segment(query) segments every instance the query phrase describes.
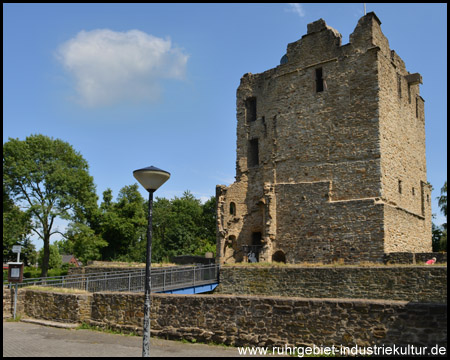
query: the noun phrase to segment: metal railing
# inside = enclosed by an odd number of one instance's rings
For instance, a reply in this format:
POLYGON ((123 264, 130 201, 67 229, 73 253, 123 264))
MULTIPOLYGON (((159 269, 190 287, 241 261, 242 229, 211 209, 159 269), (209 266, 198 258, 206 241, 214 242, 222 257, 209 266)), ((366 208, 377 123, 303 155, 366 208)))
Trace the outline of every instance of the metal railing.
MULTIPOLYGON (((48 277, 32 278, 23 278, 23 282, 18 284, 20 288, 21 287, 34 285, 39 286, 49 286, 65 284, 75 284, 80 283, 91 277, 104 277, 125 275, 131 273, 145 273, 145 269, 138 269, 132 270, 128 269, 126 270, 116 270, 105 272, 89 273, 75 274, 59 276, 48 277)), ((4 280, 3 285, 10 285, 7 280, 4 280)))
POLYGON ((261 245, 243 245, 242 248, 242 250, 244 254, 248 259, 248 261, 253 262, 258 262, 259 260, 259 255, 261 251, 263 246, 261 245))
MULTIPOLYGON (((145 269, 140 269, 136 270, 127 270, 111 272, 88 274, 71 275, 56 277, 25 279, 23 283, 17 284, 21 287, 33 285, 38 286, 42 286, 68 288, 84 290, 91 292, 116 291, 124 291, 139 292, 144 291, 145 285, 145 269)), ((152 268, 151 273, 151 282, 152 292, 161 292, 176 289, 215 283, 218 281, 219 269, 219 265, 214 264, 212 265, 205 265, 180 267, 152 268)), ((4 282, 3 286, 12 284, 4 282)))

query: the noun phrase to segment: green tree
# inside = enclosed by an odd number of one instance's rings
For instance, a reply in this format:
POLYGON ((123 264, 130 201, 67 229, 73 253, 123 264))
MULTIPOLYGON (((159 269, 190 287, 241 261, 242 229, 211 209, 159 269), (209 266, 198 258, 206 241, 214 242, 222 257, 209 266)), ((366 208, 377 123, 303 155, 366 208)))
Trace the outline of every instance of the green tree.
POLYGON ((31 266, 36 264, 37 262, 37 258, 38 254, 35 246, 27 236, 20 244, 22 247, 21 252, 20 259, 24 264, 24 266, 31 266))
POLYGON ((181 198, 175 197, 172 201, 173 222, 169 236, 169 245, 174 251, 174 255, 189 254, 193 254, 197 248, 196 244, 201 236, 201 219, 202 212, 200 200, 195 198, 189 191, 185 191, 181 198))
POLYGON ((216 237, 215 233, 216 225, 215 196, 202 205, 199 199, 196 199, 189 191, 185 191, 182 197, 176 197, 171 200, 157 198, 154 204, 153 215, 153 238, 152 261, 169 260, 171 256, 184 255, 204 255, 204 253, 210 251, 215 252, 216 237))
MULTIPOLYGON (((442 213, 444 214, 447 219, 447 182, 446 180, 442 188, 441 189, 441 196, 438 197, 438 204, 442 213)), ((447 223, 444 223, 443 225, 446 230, 447 227, 447 223)))
POLYGON ((26 261, 31 256, 35 246, 29 241, 28 237, 31 232, 31 220, 28 214, 20 210, 20 208, 16 205, 14 203, 6 191, 5 186, 3 186, 3 256, 4 260, 12 261, 16 261, 17 255, 11 251, 14 245, 21 245, 24 247, 21 252, 23 256, 26 251, 27 257, 26 261))
POLYGON ((437 252, 441 250, 441 241, 443 234, 443 228, 437 225, 433 222, 432 223, 432 250, 433 252, 437 252))
POLYGON ((101 236, 95 233, 95 231, 85 224, 81 223, 70 223, 65 234, 66 238, 54 243, 57 243, 60 253, 67 254, 72 254, 84 264, 91 260, 97 260, 101 259, 101 249, 107 246, 108 244, 101 236))
POLYGON ((444 232, 443 230, 442 235, 440 241, 440 251, 444 251, 447 252, 447 229, 444 229, 444 232))
POLYGON ((103 201, 100 207, 102 212, 100 223, 100 234, 107 244, 102 250, 103 259, 108 260, 139 261, 145 261, 145 244, 142 242, 146 239, 147 219, 144 205, 145 201, 139 192, 137 183, 123 188, 119 192, 116 203, 112 201, 112 192, 108 188, 103 194, 103 201))
POLYGON ((210 243, 215 247, 216 245, 216 223, 217 219, 216 212, 216 207, 217 205, 215 196, 211 196, 210 199, 205 202, 202 206, 202 227, 203 237, 210 243))
MULTIPOLYGON (((168 261, 172 256, 183 254, 202 255, 209 251, 215 252, 216 244, 216 201, 214 196, 203 204, 187 190, 182 197, 176 197, 170 200, 158 197, 154 200, 153 211, 152 262, 168 261)), ((103 260, 112 260, 145 262, 146 257, 148 201, 141 196, 138 190, 139 186, 135 184, 121 189, 115 202, 110 188, 103 192, 103 201, 100 206, 94 220, 90 221, 91 228, 98 236, 106 241, 107 245, 100 250, 103 260)), ((77 257, 82 257, 73 250, 77 257)))
MULTIPOLYGON (((152 241, 152 261, 158 262, 165 261, 169 262, 169 257, 167 254, 167 250, 165 247, 167 235, 168 230, 171 225, 172 221, 171 208, 171 201, 167 199, 163 198, 156 197, 153 204, 153 217, 152 222, 153 226, 152 241)), ((146 205, 146 213, 148 213, 148 202, 146 205)))
MULTIPOLYGON (((432 223, 432 245, 433 251, 447 251, 447 221, 440 226, 432 223)), ((441 196, 437 197, 439 206, 441 211, 447 219, 447 182, 446 180, 441 190, 441 196)), ((432 217, 435 217, 434 213, 432 217)))
MULTIPOLYGON (((441 196, 438 197, 438 204, 442 213, 445 215, 446 219, 447 220, 447 182, 446 180, 441 190, 441 196)), ((446 222, 442 224, 442 232, 440 242, 440 250, 443 251, 447 251, 447 221, 446 222)))
POLYGON ((75 151, 71 145, 59 139, 55 139, 39 134, 29 136, 24 141, 10 138, 3 146, 3 180, 6 191, 13 200, 25 209, 26 214, 33 220, 31 230, 43 240, 42 276, 47 276, 50 256, 50 240, 52 235, 60 232, 52 227, 56 218, 85 223, 91 212, 97 207, 95 189, 93 178, 89 175, 88 164, 81 154, 75 151))
MULTIPOLYGON (((50 253, 48 267, 50 269, 54 269, 61 268, 62 264, 62 257, 59 252, 58 248, 56 244, 53 244, 49 246, 50 253)), ((41 267, 42 268, 45 256, 44 251, 41 250, 39 253, 38 260, 39 267, 41 267)))

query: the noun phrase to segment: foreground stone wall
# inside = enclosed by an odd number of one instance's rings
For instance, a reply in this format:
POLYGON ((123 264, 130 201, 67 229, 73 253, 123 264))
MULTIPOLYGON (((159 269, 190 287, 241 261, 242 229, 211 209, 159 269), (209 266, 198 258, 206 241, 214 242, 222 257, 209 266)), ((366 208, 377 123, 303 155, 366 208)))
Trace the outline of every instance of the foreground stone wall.
POLYGON ((214 292, 218 294, 256 294, 290 296, 295 296, 315 298, 348 298, 371 299, 401 300, 419 302, 430 302, 447 303, 447 266, 390 266, 368 267, 302 267, 298 266, 280 267, 265 267, 225 266, 221 268, 220 283, 214 292))
MULTIPOLYGON (((192 295, 152 294, 151 329, 152 335, 172 339, 183 339, 207 342, 211 341, 238 346, 281 346, 285 344, 293 346, 320 344, 326 346, 337 345, 354 346, 383 345, 447 346, 447 308, 445 304, 419 303, 412 303, 404 301, 333 299, 312 299, 296 297, 215 295, 192 295)), ((31 290, 24 290, 26 294, 24 311, 26 316, 62 322, 84 322, 106 328, 142 334, 144 298, 142 294, 128 293, 62 294, 31 290)))
MULTIPOLYGON (((120 330, 126 332, 134 332, 142 335, 142 330, 144 315, 143 311, 144 307, 144 296, 134 293, 92 293, 91 320, 88 322, 92 325, 120 330)), ((153 316, 156 305, 154 301, 155 295, 151 295, 151 330, 155 329, 155 322, 153 316)))
MULTIPOLYGON (((9 318, 13 317, 14 307, 14 288, 10 289, 4 286, 3 289, 3 318, 9 318)), ((16 310, 16 314, 24 314, 24 300, 25 292, 19 288, 18 292, 16 310)))
POLYGON ((60 293, 37 290, 24 290, 24 313, 28 316, 34 318, 61 322, 76 323, 86 321, 91 318, 91 294, 72 294, 60 293))
MULTIPOLYGON (((431 304, 409 303, 404 301, 358 300, 341 299, 337 300, 258 296, 206 295, 182 295, 156 294, 152 297, 152 314, 151 327, 152 335, 173 339, 183 339, 207 342, 211 341, 235 346, 304 345, 320 344, 327 345, 357 345, 364 346, 376 344, 386 344, 428 346, 440 345, 446 347, 446 306, 442 304, 431 304)), ((143 296, 129 293, 106 293, 93 295, 91 324, 106 327, 141 333, 143 316, 143 296)))

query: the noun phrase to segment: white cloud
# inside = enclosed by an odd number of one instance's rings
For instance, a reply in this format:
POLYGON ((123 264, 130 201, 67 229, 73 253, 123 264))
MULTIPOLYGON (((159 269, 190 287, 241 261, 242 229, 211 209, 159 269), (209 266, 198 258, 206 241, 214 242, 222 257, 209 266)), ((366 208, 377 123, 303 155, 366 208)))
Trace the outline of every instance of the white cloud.
POLYGON ((303 17, 305 16, 305 12, 302 5, 299 3, 289 3, 289 8, 287 9, 286 10, 290 12, 294 12, 295 13, 301 17, 303 17))
POLYGON ((175 79, 184 79, 188 56, 179 49, 172 46, 170 39, 162 39, 138 30, 132 30, 125 32, 117 32, 106 29, 100 29, 89 31, 81 31, 73 38, 62 44, 57 51, 57 57, 74 78, 80 103, 89 107, 103 106, 126 100, 151 102, 157 101, 160 97, 162 79, 170 78, 175 79))
POLYGON ((212 196, 207 197, 209 196, 200 196, 200 199, 199 197, 201 204, 205 204, 211 197, 212 196))

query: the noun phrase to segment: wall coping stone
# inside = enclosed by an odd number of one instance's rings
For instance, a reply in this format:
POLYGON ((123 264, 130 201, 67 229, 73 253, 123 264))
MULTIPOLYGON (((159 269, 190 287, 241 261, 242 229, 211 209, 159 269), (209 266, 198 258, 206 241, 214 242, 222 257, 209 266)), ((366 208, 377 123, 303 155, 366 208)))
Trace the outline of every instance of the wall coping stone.
POLYGON ((55 327, 57 328, 74 329, 82 325, 80 324, 82 323, 65 323, 59 322, 40 319, 28 318, 23 318, 19 321, 27 323, 31 323, 41 325, 55 327))

